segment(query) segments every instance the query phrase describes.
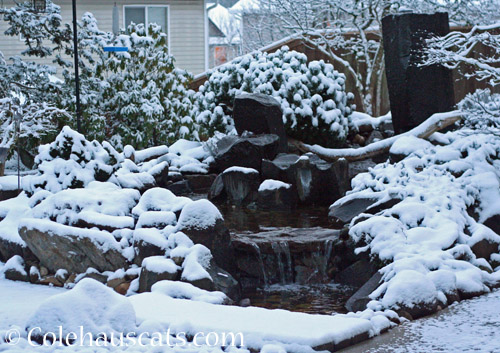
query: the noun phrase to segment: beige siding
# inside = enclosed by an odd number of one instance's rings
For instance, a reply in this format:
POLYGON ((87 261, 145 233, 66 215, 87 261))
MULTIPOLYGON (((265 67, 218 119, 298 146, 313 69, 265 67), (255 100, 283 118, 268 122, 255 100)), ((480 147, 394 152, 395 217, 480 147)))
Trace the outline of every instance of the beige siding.
MULTIPOLYGON (((145 1, 135 0, 117 0, 116 3, 119 8, 120 20, 120 26, 123 27, 123 5, 140 5, 144 4, 157 5, 169 5, 170 17, 169 33, 170 39, 170 53, 175 56, 177 66, 190 71, 195 74, 205 71, 205 29, 204 0, 149 0, 145 1)), ((112 31, 112 17, 114 1, 108 0, 87 0, 83 1, 77 1, 78 19, 86 12, 92 12, 98 21, 99 28, 106 31, 112 31)), ((6 28, 6 23, 0 20, 0 50, 4 55, 6 59, 20 53, 25 47, 20 38, 14 38, 3 35, 6 28)), ((62 18, 66 22, 71 23, 72 15, 71 0, 55 0, 54 2, 61 5, 62 18)), ((7 0, 3 2, 7 8, 13 5, 13 1, 7 0)), ((42 63, 50 63, 52 59, 44 59, 42 63)))

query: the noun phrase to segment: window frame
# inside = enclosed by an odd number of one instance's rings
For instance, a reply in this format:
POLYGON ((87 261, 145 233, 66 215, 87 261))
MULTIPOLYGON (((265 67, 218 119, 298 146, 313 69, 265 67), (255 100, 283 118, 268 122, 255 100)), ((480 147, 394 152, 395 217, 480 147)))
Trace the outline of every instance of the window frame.
POLYGON ((123 26, 126 30, 126 21, 125 23, 126 15, 125 17, 126 8, 145 8, 145 22, 146 20, 145 26, 148 26, 149 21, 148 20, 148 7, 154 7, 167 8, 167 30, 166 28, 167 40, 168 54, 171 55, 171 51, 170 18, 170 13, 171 13, 169 4, 128 4, 123 6, 122 12, 123 26))

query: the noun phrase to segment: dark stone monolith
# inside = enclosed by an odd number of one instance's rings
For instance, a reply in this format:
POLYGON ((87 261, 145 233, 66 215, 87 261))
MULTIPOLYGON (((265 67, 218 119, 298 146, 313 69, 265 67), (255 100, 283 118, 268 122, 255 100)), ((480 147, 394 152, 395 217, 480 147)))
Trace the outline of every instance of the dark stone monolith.
POLYGON ((386 72, 389 91, 390 103, 394 128, 397 134, 408 131, 417 126, 435 113, 453 110, 454 102, 454 93, 452 75, 451 71, 439 65, 419 66, 422 61, 426 39, 432 36, 443 36, 449 33, 448 13, 423 14, 403 13, 384 17, 382 22, 386 72))

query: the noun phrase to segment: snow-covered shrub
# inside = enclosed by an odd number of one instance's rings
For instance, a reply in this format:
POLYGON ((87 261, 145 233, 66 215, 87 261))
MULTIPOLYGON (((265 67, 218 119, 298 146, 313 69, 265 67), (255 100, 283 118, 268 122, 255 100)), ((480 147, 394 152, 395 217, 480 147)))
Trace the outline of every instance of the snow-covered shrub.
POLYGON ((465 114, 465 125, 476 130, 489 131, 499 133, 498 129, 500 129, 500 93, 492 94, 488 88, 484 90, 480 89, 475 92, 468 94, 458 105, 459 109, 465 114))
POLYGON ((195 96, 197 120, 209 137, 217 131, 230 133, 234 124, 227 107, 232 107, 235 95, 245 92, 268 94, 274 96, 280 103, 283 110, 283 118, 288 135, 308 143, 315 143, 326 146, 340 146, 346 138, 348 130, 348 120, 353 108, 351 101, 354 95, 345 92, 345 76, 334 70, 333 66, 322 61, 313 61, 308 63, 305 55, 284 47, 274 53, 264 53, 258 52, 246 55, 220 67, 208 74, 208 79, 195 96))
POLYGON ((500 139, 494 135, 478 132, 465 134, 461 130, 438 136, 443 146, 435 146, 429 143, 421 143, 402 137, 403 142, 421 147, 405 149, 410 155, 396 164, 384 163, 377 165, 368 172, 357 175, 352 181, 353 189, 340 203, 357 196, 378 198, 382 203, 391 199, 400 199, 399 203, 373 215, 363 214, 353 220, 349 234, 358 247, 357 252, 368 252, 375 261, 382 264, 383 283, 370 297, 375 300, 369 307, 375 309, 385 307, 412 307, 437 301, 448 303, 445 295, 454 292, 468 295, 488 292, 489 288, 500 281, 500 267, 495 273, 493 257, 484 259, 473 252, 474 245, 481 241, 500 245, 500 236, 483 224, 488 218, 500 212, 500 139))
MULTIPOLYGON (((87 13, 83 16, 80 31, 80 44, 84 58, 82 72, 82 101, 87 135, 101 140, 113 137, 124 145, 130 144, 137 148, 173 142, 180 138, 197 138, 196 128, 191 117, 192 106, 191 97, 187 87, 192 75, 186 71, 175 67, 175 58, 168 53, 167 36, 158 25, 152 24, 147 27, 133 24, 128 27, 127 31, 114 38, 112 34, 98 30, 97 22, 91 13, 87 13), (127 47, 129 51, 110 54, 103 51, 103 46, 114 46, 127 47)), ((58 103, 65 108, 73 105, 73 95, 62 96, 58 103)), ((64 72, 66 87, 73 83, 73 71, 69 69, 64 72)))
POLYGON ((26 191, 32 193, 42 189, 53 192, 57 192, 69 188, 81 188, 86 186, 93 181, 108 181, 115 171, 119 168, 122 157, 109 143, 105 142, 102 145, 95 140, 91 142, 87 141, 84 136, 72 130, 66 126, 56 138, 54 142, 39 147, 39 153, 34 160, 38 167, 38 174, 29 179, 31 185, 25 185, 26 191))

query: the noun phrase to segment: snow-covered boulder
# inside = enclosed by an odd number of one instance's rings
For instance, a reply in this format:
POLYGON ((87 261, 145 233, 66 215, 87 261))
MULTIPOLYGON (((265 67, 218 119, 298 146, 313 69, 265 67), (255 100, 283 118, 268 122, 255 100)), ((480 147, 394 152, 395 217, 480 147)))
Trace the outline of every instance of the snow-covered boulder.
POLYGON ((139 292, 143 292, 150 291, 152 286, 156 283, 160 281, 167 280, 178 280, 178 272, 180 272, 180 268, 176 265, 174 261, 163 256, 153 256, 144 259, 142 263, 142 268, 139 279, 139 292))
POLYGON ((177 230, 186 234, 194 243, 206 246, 211 251, 216 264, 233 274, 236 268, 233 251, 229 232, 225 225, 223 217, 217 207, 207 200, 197 200, 186 205, 182 210, 178 221, 177 230))
POLYGON ((136 327, 136 316, 133 306, 127 298, 115 292, 110 288, 92 279, 82 279, 72 290, 52 296, 43 302, 38 309, 28 320, 26 324, 26 331, 31 333, 33 339, 42 338, 44 334, 51 332, 56 335, 56 340, 60 338, 64 340, 68 334, 81 332, 79 328, 84 327, 84 333, 90 333, 96 337, 100 335, 106 335, 108 341, 112 334, 117 339, 122 334, 133 333, 136 327), (60 331, 63 337, 59 337, 60 331))
POLYGON ((280 154, 274 159, 265 159, 262 163, 262 173, 263 179, 270 179, 279 180, 294 185, 297 191, 300 204, 308 204, 329 205, 336 200, 345 194, 349 188, 348 181, 348 164, 346 160, 341 160, 331 163, 325 161, 313 154, 308 154, 300 156, 293 154, 280 154))
POLYGON ((297 205, 298 196, 296 191, 291 184, 285 183, 281 181, 270 179, 265 179, 260 185, 258 189, 258 205, 259 209, 268 210, 287 210, 294 209, 297 205))
POLYGON ((92 229, 85 229, 67 226, 45 219, 28 218, 21 221, 19 227, 19 234, 43 265, 55 273, 59 269, 64 269, 71 273, 84 273, 90 266, 100 271, 112 271, 125 267, 128 261, 124 254, 124 250, 115 238, 109 232, 92 229))
POLYGON ((258 171, 252 168, 236 167, 231 167, 223 171, 222 176, 222 181, 224 185, 225 194, 227 195, 227 201, 229 204, 238 206, 247 205, 256 202, 258 197, 258 189, 260 182, 260 175, 258 171))
POLYGON ((30 281, 26 270, 26 266, 23 258, 19 255, 15 255, 7 261, 1 270, 1 272, 5 278, 10 280, 17 281, 30 281))
POLYGON ((221 172, 233 166, 237 166, 255 169, 260 172, 263 159, 274 159, 278 153, 279 149, 279 137, 276 135, 265 135, 241 137, 231 135, 224 137, 217 142, 215 154, 215 167, 217 171, 221 172))
POLYGON ((243 93, 234 97, 233 117, 236 130, 240 136, 246 131, 256 134, 274 134, 279 136, 280 141, 279 146, 279 153, 286 153, 288 150, 288 144, 285 129, 282 118, 283 114, 281 107, 280 102, 271 96, 258 93, 248 94, 250 93, 243 93))

